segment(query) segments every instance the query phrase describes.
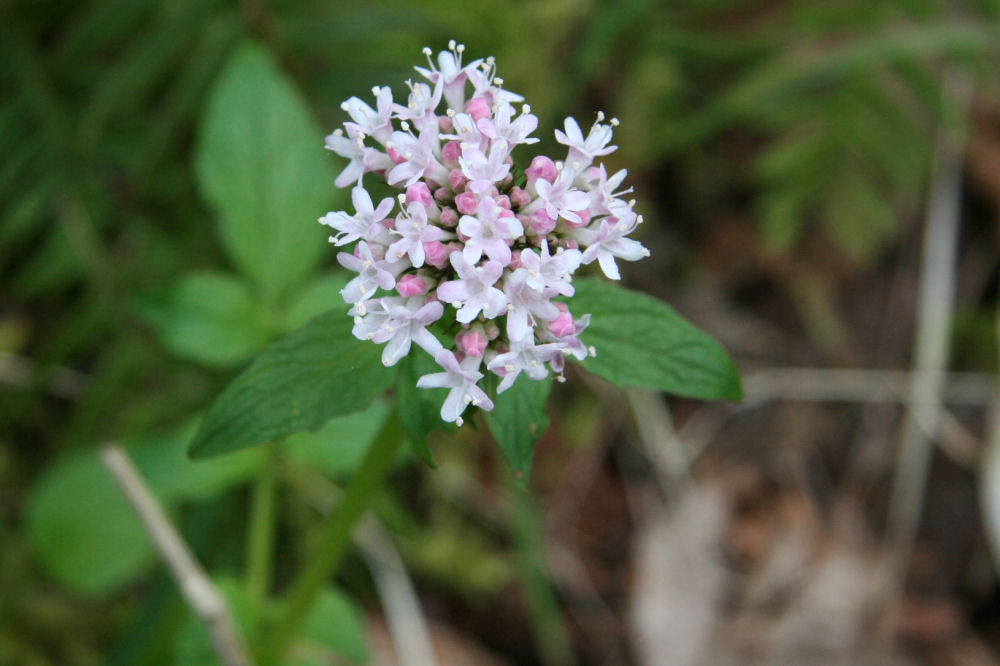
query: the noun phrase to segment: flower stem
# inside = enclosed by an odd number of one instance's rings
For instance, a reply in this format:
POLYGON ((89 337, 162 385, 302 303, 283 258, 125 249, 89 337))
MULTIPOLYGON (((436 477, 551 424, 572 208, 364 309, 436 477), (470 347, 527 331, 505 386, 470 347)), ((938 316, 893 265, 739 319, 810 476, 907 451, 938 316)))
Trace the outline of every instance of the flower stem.
POLYGON ((280 663, 293 639, 300 624, 319 592, 337 568, 347 550, 354 526, 370 505, 395 457, 402 437, 402 429, 396 414, 391 414, 366 454, 357 472, 347 487, 340 503, 327 519, 317 546, 305 564, 305 568, 293 582, 282 612, 265 647, 260 661, 263 666, 273 666, 280 663))
POLYGON ((250 522, 247 538, 246 591, 255 618, 261 618, 270 585, 273 559, 276 497, 277 491, 277 469, 278 447, 272 442, 266 446, 265 460, 253 489, 250 522))
POLYGON ((528 489, 512 479, 508 486, 512 512, 510 525, 515 546, 516 563, 524 586, 528 614, 533 628, 542 663, 548 666, 561 666, 573 662, 572 643, 559 602, 546 569, 543 528, 536 504, 528 489))

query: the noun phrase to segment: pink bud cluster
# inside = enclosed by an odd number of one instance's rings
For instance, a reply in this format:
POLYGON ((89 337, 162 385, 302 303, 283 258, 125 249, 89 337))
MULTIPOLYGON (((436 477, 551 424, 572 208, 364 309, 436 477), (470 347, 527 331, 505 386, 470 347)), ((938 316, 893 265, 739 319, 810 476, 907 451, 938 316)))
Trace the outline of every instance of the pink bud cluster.
POLYGON ((415 344, 433 357, 442 370, 419 378, 417 387, 450 389, 441 411, 443 420, 460 424, 468 404, 490 411, 494 404, 478 384, 486 371, 499 375, 498 393, 507 390, 521 373, 536 381, 547 377, 550 369, 561 379, 567 356, 581 360, 591 353, 577 337, 588 324, 590 314, 575 318, 566 304, 552 299, 573 296, 572 275, 582 265, 596 261, 609 278, 620 279, 616 259, 637 260, 649 252, 628 235, 643 221, 619 188, 627 171, 610 174, 593 160, 617 149, 611 143, 615 118, 606 123, 601 113, 586 137, 574 119, 568 117, 555 139, 569 148, 563 162, 539 155, 523 170, 511 158, 517 145, 534 143, 538 120, 527 105, 515 107, 523 98, 503 88, 492 57, 463 64, 464 46, 451 42, 434 64, 425 48, 429 68, 415 68, 428 82, 410 82, 406 105, 394 103, 390 87, 374 88, 375 108, 354 96, 341 106, 352 118, 326 139, 326 147, 349 161, 336 180, 337 187, 352 185, 353 215, 343 211, 329 213, 319 220, 337 232, 329 238, 337 247, 354 243, 353 252, 338 253, 340 265, 357 274, 341 292, 354 318, 354 336, 384 345, 383 364, 395 365, 415 344), (398 198, 384 198, 376 205, 363 184, 364 175, 371 172, 399 191, 398 198))

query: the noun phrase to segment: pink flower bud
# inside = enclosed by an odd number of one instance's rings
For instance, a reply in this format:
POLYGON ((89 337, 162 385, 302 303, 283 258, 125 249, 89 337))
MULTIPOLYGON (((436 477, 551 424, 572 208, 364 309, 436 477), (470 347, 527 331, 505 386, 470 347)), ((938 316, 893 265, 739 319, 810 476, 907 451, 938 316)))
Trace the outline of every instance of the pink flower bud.
POLYGON ((459 350, 468 356, 482 357, 488 342, 486 335, 476 327, 468 330, 460 332, 456 335, 456 345, 459 350))
POLYGON ((448 227, 453 227, 457 225, 458 221, 458 215, 455 209, 448 207, 442 208, 440 219, 441 224, 448 227))
POLYGON ((530 182, 541 178, 551 182, 555 181, 557 174, 557 170, 554 163, 550 158, 543 156, 536 156, 532 161, 530 166, 525 172, 530 182))
POLYGON ((442 161, 444 165, 450 168, 456 168, 459 164, 459 159, 462 153, 461 143, 458 141, 450 141, 443 146, 441 156, 442 161))
POLYGON ((465 111, 477 122, 484 118, 489 118, 491 114, 489 105, 483 97, 477 97, 469 101, 466 105, 465 111))
POLYGON ((405 194, 407 203, 420 203, 426 207, 433 205, 433 199, 430 191, 427 185, 423 182, 417 182, 406 189, 405 194))
POLYGON ((423 242, 426 263, 439 269, 445 268, 448 264, 449 251, 445 245, 438 241, 423 242))
POLYGON ((408 297, 426 293, 428 287, 427 282, 423 277, 413 274, 408 274, 399 278, 396 284, 396 290, 401 296, 408 297))
POLYGON ((575 328, 572 316, 568 311, 560 313, 556 319, 548 323, 547 328, 552 334, 559 338, 565 337, 571 335, 575 332, 575 328))
POLYGON ((527 206, 531 201, 531 196, 523 189, 515 186, 510 191, 509 197, 513 207, 521 208, 527 206))
POLYGON ((500 207, 509 211, 511 208, 511 202, 510 198, 506 195, 500 195, 494 199, 500 207))
POLYGON ((478 210, 479 201, 476 195, 470 191, 466 191, 457 195, 455 199, 456 207, 460 213, 468 215, 474 215, 478 210))
POLYGON ((521 266, 521 250, 514 250, 511 255, 511 260, 509 266, 510 270, 515 270, 521 266))
POLYGON ((444 133, 450 133, 453 129, 453 123, 450 117, 443 115, 438 118, 439 130, 444 133))
POLYGON ((554 230, 557 224, 556 220, 552 219, 544 209, 540 209, 531 215, 529 224, 531 231, 537 235, 544 235, 549 233, 554 230))
POLYGON ((498 325, 495 320, 488 320, 484 325, 484 333, 488 340, 492 341, 497 339, 500 334, 500 329, 498 325))
POLYGON ((439 202, 442 203, 450 201, 453 197, 453 193, 449 188, 445 187, 440 187, 435 190, 434 195, 434 199, 439 202))
POLYGON ((467 178, 461 169, 455 168, 449 174, 449 184, 452 190, 458 192, 464 189, 468 181, 467 178))

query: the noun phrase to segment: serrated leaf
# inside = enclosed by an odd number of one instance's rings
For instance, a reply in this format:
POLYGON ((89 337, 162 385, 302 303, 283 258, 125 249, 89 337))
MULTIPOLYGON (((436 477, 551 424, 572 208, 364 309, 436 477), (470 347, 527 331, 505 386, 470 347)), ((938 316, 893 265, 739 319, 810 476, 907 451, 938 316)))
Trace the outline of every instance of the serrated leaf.
POLYGON ((381 349, 378 345, 358 340, 351 335, 352 321, 344 312, 336 311, 317 317, 300 330, 266 348, 253 364, 229 385, 210 408, 189 451, 191 457, 206 457, 278 440, 301 430, 315 431, 333 417, 351 413, 367 407, 376 396, 391 385, 395 376, 395 370, 381 366, 381 349))
POLYGON ((330 162, 324 153, 322 138, 304 102, 264 49, 252 43, 244 43, 233 52, 211 94, 209 106, 201 128, 195 168, 203 194, 220 216, 219 228, 223 246, 235 264, 258 285, 263 295, 270 300, 307 275, 327 249, 326 235, 315 221, 328 210, 335 192, 330 162))
POLYGON ((585 368, 617 385, 654 389, 686 397, 711 400, 720 399, 738 401, 743 396, 739 375, 729 355, 716 341, 682 317, 666 304, 647 295, 594 279, 581 279, 574 282, 576 293, 568 302, 574 316, 592 313, 591 324, 580 336, 583 342, 596 350, 596 355, 583 362, 585 368))
POLYGON ((545 406, 551 386, 551 377, 541 381, 535 381, 525 376, 520 376, 509 389, 495 397, 493 410, 486 413, 487 423, 507 459, 514 474, 519 480, 526 481, 529 475, 535 446, 548 427, 549 421, 545 406))
POLYGON ((153 548, 140 523, 111 477, 101 464, 95 451, 60 459, 50 466, 36 484, 28 498, 26 517, 28 536, 43 565, 55 578, 79 592, 96 595, 107 593, 130 580, 151 564, 154 558, 153 548))
POLYGON ((248 359, 268 342, 270 334, 251 288, 236 276, 215 272, 200 272, 185 276, 162 297, 157 299, 145 299, 139 306, 142 314, 156 330, 163 344, 172 352, 181 357, 213 367, 231 367, 248 359))

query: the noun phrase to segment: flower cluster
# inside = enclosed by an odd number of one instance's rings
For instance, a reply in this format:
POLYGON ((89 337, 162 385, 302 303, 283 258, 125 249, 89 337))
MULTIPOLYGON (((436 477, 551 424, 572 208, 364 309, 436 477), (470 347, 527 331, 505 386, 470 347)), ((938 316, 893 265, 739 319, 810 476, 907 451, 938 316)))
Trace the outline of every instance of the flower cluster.
POLYGON ((375 108, 354 96, 341 106, 352 119, 325 139, 327 148, 350 161, 335 181, 338 187, 352 186, 354 213, 330 212, 319 221, 335 230, 329 241, 340 247, 354 242, 353 252, 339 252, 338 262, 356 275, 341 292, 354 318, 354 336, 384 345, 383 364, 395 365, 415 344, 432 356, 442 371, 420 377, 417 387, 450 389, 440 416, 459 425, 468 404, 490 411, 494 404, 479 384, 486 371, 499 375, 498 393, 507 390, 521 373, 536 381, 547 377, 550 369, 561 379, 566 356, 581 360, 591 353, 577 337, 589 322, 589 314, 575 319, 567 305, 553 298, 573 296, 572 276, 580 266, 596 261, 609 278, 620 279, 615 259, 638 260, 649 252, 629 235, 642 220, 619 188, 627 173, 623 170, 611 175, 594 160, 617 149, 611 143, 615 118, 605 124, 601 113, 586 137, 575 120, 568 117, 555 139, 569 148, 563 162, 538 155, 521 171, 511 157, 517 145, 534 143, 538 120, 520 96, 503 89, 492 57, 463 64, 464 46, 453 43, 432 62, 430 49, 424 49, 429 68, 415 68, 428 82, 410 82, 406 105, 395 103, 389 87, 374 88, 375 108), (400 191, 398 199, 384 198, 377 205, 363 185, 364 174, 372 172, 400 191))

